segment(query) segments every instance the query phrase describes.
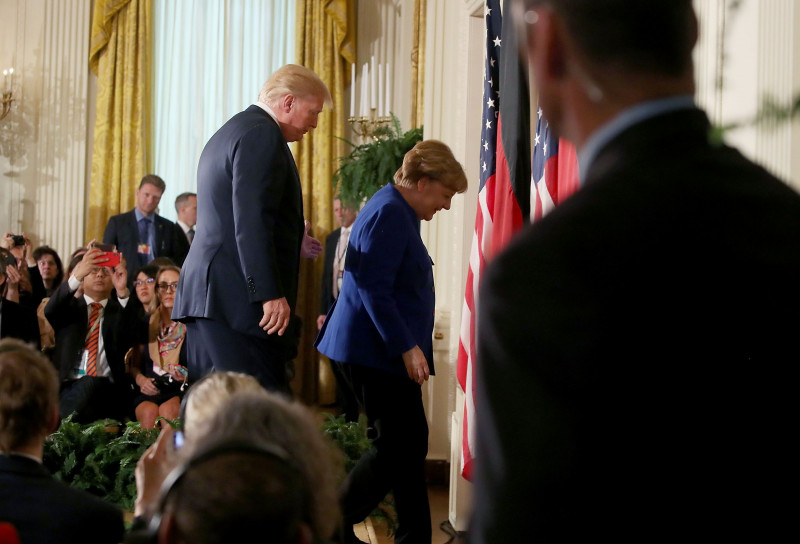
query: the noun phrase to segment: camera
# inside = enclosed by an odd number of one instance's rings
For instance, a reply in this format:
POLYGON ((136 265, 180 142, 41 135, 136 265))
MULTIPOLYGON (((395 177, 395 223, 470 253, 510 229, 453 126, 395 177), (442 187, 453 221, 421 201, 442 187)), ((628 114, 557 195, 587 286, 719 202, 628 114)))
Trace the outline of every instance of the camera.
POLYGON ((18 246, 23 246, 25 245, 25 241, 23 236, 21 235, 13 235, 12 233, 11 238, 15 247, 18 246))

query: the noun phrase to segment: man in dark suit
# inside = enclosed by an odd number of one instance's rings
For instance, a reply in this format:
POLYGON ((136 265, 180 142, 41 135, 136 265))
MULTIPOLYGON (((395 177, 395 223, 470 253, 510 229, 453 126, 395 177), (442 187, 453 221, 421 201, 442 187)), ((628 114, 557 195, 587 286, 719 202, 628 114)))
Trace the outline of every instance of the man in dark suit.
POLYGON ((708 119, 694 104, 692 50, 698 31, 691 0, 519 1, 513 16, 527 28, 524 42, 544 115, 559 135, 571 140, 578 149, 582 188, 558 208, 517 237, 489 268, 479 297, 475 503, 470 536, 471 542, 577 542, 610 538, 617 542, 680 540, 688 534, 723 540, 773 540, 790 529, 789 501, 773 485, 793 489, 797 450, 786 431, 794 424, 794 383, 787 370, 796 356, 800 314, 800 196, 735 150, 713 140, 708 119))
POLYGON ((50 362, 33 348, 16 340, 7 339, 0 342, 0 445, 0 521, 11 522, 19 535, 21 542, 100 543, 115 544, 121 541, 123 534, 123 516, 119 509, 83 491, 71 488, 52 477, 42 464, 44 438, 58 427, 58 383, 56 374, 50 362))
MULTIPOLYGON (((352 209, 344 205, 337 195, 333 201, 333 208, 334 216, 341 226, 329 234, 326 239, 325 245, 323 273, 321 283, 320 308, 317 322, 318 330, 322 327, 329 309, 336 299, 340 290, 344 271, 344 266, 351 227, 358 213, 358 209, 352 209)), ((337 398, 346 421, 358 421, 358 402, 347 380, 340 362, 330 361, 337 387, 337 398)))
POLYGON ((136 192, 136 207, 131 211, 110 217, 103 236, 104 243, 115 245, 127 260, 128 279, 134 281, 136 269, 147 264, 157 257, 168 257, 178 266, 182 266, 189 249, 189 241, 179 226, 156 213, 161 197, 166 187, 165 182, 158 176, 149 173, 143 177, 136 192))
POLYGON ((190 245, 194 238, 197 215, 197 194, 189 192, 184 192, 177 196, 175 202, 175 207, 177 215, 177 223, 190 245))
POLYGON ((37 348, 40 347, 40 337, 37 317, 35 311, 10 300, 5 300, 5 293, 7 286, 7 274, 6 269, 13 257, 7 261, 6 256, 12 256, 3 249, 0 253, 0 338, 16 338, 34 344, 37 348))
POLYGON ((332 101, 325 84, 311 71, 301 66, 286 65, 271 75, 260 92, 258 103, 231 118, 207 143, 199 159, 197 191, 199 225, 180 279, 172 317, 187 323, 187 333, 192 339, 188 360, 191 381, 215 369, 245 372, 254 376, 267 388, 289 393, 287 367, 296 354, 300 330, 299 320, 295 315, 300 257, 317 257, 322 244, 307 235, 309 223, 304 221, 300 180, 288 142, 299 141, 306 132, 316 127, 318 114, 332 101))
POLYGON ((102 265, 106 258, 98 248, 90 248, 65 282, 60 285, 45 307, 45 315, 55 331, 54 363, 58 369, 61 384, 60 407, 62 418, 74 412, 76 421, 89 422, 104 418, 120 419, 129 414, 131 407, 131 385, 124 363, 125 354, 137 339, 140 322, 137 318, 141 305, 136 297, 131 297, 127 284, 126 264, 123 258, 115 268, 102 265), (76 297, 79 288, 83 291, 76 297))

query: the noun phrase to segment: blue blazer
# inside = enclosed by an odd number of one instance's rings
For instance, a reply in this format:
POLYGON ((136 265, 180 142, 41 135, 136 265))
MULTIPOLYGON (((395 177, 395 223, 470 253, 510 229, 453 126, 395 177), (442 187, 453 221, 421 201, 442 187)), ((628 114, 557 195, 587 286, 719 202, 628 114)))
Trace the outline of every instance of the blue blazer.
POLYGON ((378 191, 367 203, 356 219, 350 236, 341 291, 327 317, 315 343, 319 351, 333 360, 372 367, 406 376, 402 353, 418 345, 427 359, 431 374, 434 374, 432 340, 435 300, 432 267, 433 263, 420 237, 418 219, 414 211, 394 186, 388 185, 378 191))
POLYGON ((277 349, 285 349, 289 359, 296 349, 300 326, 294 312, 296 305, 301 245, 304 232, 304 222, 300 181, 293 157, 278 124, 260 107, 253 105, 227 121, 206 144, 198 163, 198 227, 181 274, 172 317, 178 320, 201 318, 215 320, 241 333, 265 339, 277 349), (262 301, 285 297, 292 311, 292 323, 283 336, 269 335, 257 325, 263 316, 262 301))

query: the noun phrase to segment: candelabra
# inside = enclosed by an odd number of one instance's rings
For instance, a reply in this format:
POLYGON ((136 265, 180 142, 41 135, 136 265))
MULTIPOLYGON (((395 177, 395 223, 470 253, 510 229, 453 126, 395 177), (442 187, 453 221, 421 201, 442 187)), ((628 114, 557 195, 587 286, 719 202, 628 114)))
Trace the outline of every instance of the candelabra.
POLYGON ((0 104, 2 104, 2 111, 0 111, 0 120, 6 117, 10 111, 13 100, 12 95, 12 90, 2 92, 2 100, 0 100, 0 104))
POLYGON ((364 116, 350 117, 346 120, 351 124, 353 132, 363 141, 367 138, 371 138, 374 142, 383 137, 379 129, 390 124, 393 119, 389 116, 376 116, 376 108, 371 108, 369 116, 364 116))

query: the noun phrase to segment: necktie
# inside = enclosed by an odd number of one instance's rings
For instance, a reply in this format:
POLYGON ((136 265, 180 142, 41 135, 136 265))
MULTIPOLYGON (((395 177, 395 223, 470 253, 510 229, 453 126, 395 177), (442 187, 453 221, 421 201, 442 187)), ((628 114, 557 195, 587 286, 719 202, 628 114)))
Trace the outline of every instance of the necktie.
POLYGON ((152 260, 152 248, 149 247, 149 230, 150 218, 144 217, 138 221, 139 239, 139 257, 140 265, 144 266, 152 260))
POLYGON ((343 276, 345 260, 349 240, 350 228, 342 228, 336 250, 333 271, 334 275, 333 280, 333 295, 334 299, 337 299, 341 287, 343 276))
POLYGON ((195 235, 195 231, 194 228, 190 228, 188 232, 187 233, 187 237, 189 241, 190 245, 193 241, 193 239, 195 235))
POLYGON ((99 339, 100 328, 99 321, 103 306, 99 303, 91 303, 91 312, 89 320, 86 344, 87 357, 86 368, 86 376, 97 376, 97 363, 99 339))

